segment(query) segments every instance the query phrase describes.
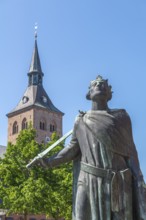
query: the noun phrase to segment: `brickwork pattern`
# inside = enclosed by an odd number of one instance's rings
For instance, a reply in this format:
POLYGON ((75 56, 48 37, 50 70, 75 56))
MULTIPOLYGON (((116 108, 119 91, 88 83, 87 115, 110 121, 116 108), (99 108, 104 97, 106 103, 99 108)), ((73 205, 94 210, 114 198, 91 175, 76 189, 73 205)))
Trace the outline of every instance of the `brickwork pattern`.
POLYGON ((34 112, 32 108, 31 110, 27 111, 24 112, 16 115, 12 115, 14 116, 8 118, 8 139, 7 137, 8 142, 10 142, 14 144, 16 143, 16 138, 17 138, 19 133, 22 129, 22 122, 25 117, 28 123, 31 122, 33 126, 33 116, 34 112), (18 133, 14 134, 13 133, 13 125, 15 122, 16 121, 18 125, 18 133))
POLYGON ((29 125, 30 121, 34 129, 36 129, 37 133, 36 140, 38 143, 44 143, 47 141, 47 137, 49 137, 50 138, 53 131, 50 130, 50 125, 53 125, 55 129, 54 131, 56 131, 59 136, 62 136, 62 114, 61 114, 54 112, 49 111, 45 109, 39 108, 33 108, 33 109, 26 111, 23 112, 16 115, 14 115, 8 118, 8 142, 10 142, 14 144, 16 143, 16 138, 17 138, 19 133, 22 129, 22 122, 26 117, 26 121, 27 121, 29 125), (16 121, 18 125, 18 133, 13 134, 13 126, 16 121), (44 129, 40 129, 40 122, 44 122, 45 126, 44 129))

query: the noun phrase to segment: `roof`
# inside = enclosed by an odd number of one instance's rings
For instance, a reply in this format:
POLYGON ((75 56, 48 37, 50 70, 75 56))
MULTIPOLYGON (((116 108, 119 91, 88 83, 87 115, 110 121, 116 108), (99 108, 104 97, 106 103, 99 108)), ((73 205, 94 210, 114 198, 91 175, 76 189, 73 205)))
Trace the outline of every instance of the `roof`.
POLYGON ((3 158, 6 151, 6 148, 8 147, 0 145, 0 157, 3 158))
POLYGON ((45 75, 42 72, 40 60, 38 50, 37 44, 37 40, 35 38, 35 44, 32 57, 31 63, 28 75, 29 79, 35 79, 32 77, 37 74, 38 78, 41 77, 41 83, 39 79, 36 83, 30 83, 30 80, 29 80, 29 84, 22 98, 19 102, 17 106, 10 112, 7 115, 8 117, 13 115, 14 114, 18 113, 18 111, 26 110, 26 108, 32 108, 35 106, 40 107, 44 109, 58 113, 64 115, 60 110, 55 107, 47 94, 43 87, 42 80, 43 75, 45 75))
POLYGON ((37 44, 37 40, 35 38, 35 44, 32 56, 31 64, 30 65, 29 73, 33 72, 37 72, 42 73, 41 65, 39 56, 37 44))
POLYGON ((22 110, 26 108, 31 107, 33 108, 35 106, 43 108, 47 110, 55 112, 63 115, 65 113, 63 113, 58 109, 55 107, 47 94, 42 85, 30 85, 32 86, 28 86, 22 98, 18 104, 12 111, 7 114, 7 116, 11 116, 14 113, 20 110, 22 110))

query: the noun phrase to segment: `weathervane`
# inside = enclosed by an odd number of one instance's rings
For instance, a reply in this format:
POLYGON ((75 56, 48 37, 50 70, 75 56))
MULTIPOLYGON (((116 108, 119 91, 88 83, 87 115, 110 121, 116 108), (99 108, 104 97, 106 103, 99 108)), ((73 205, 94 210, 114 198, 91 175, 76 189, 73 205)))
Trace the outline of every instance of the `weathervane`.
POLYGON ((35 38, 37 38, 37 33, 38 25, 39 24, 35 23, 35 28, 34 26, 35 32, 35 38))

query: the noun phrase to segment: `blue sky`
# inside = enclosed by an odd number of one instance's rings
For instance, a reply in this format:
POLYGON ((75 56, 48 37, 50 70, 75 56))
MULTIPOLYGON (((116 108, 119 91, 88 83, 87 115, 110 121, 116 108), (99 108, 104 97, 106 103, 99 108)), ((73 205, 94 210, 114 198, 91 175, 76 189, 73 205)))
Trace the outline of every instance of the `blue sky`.
POLYGON ((99 74, 108 79, 114 91, 112 101, 108 104, 112 108, 125 108, 131 117, 132 123, 134 140, 138 151, 141 167, 146 178, 146 164, 145 160, 146 150, 146 97, 145 99, 146 90, 146 0, 137 1, 133 0, 51 0, 0 0, 0 7, 0 70, 1 82, 0 91, 1 97, 0 120, 0 145, 6 145, 7 135, 7 119, 6 114, 15 107, 21 98, 28 84, 27 73, 28 72, 34 45, 34 23, 38 22, 38 45, 42 68, 44 75, 44 86, 55 106, 65 113, 63 126, 65 133, 72 128, 75 117, 78 113, 78 110, 87 110, 91 108, 91 103, 85 99, 88 88, 89 82, 94 79, 99 74))

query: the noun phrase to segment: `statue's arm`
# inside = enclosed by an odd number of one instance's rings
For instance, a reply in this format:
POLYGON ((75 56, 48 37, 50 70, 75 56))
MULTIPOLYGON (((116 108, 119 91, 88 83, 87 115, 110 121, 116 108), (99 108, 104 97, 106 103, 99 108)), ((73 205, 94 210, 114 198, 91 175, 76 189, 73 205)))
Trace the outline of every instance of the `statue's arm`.
POLYGON ((141 170, 140 167, 138 159, 138 156, 136 155, 131 155, 128 159, 128 165, 132 172, 133 176, 134 176, 135 180, 139 181, 143 181, 143 175, 141 170))
POLYGON ((80 153, 80 148, 78 142, 78 141, 75 134, 75 130, 74 129, 71 140, 67 147, 64 148, 60 151, 52 156, 48 158, 41 159, 41 161, 40 161, 42 166, 47 167, 54 167, 60 165, 60 164, 68 162, 76 158, 80 153))
POLYGON ((131 170, 133 175, 137 181, 143 181, 143 175, 141 170, 140 167, 138 156, 135 144, 134 145, 132 130, 132 126, 130 118, 127 113, 127 121, 126 119, 127 123, 126 122, 127 126, 127 131, 129 135, 129 140, 130 144, 129 149, 129 156, 127 161, 128 163, 128 165, 131 170))

